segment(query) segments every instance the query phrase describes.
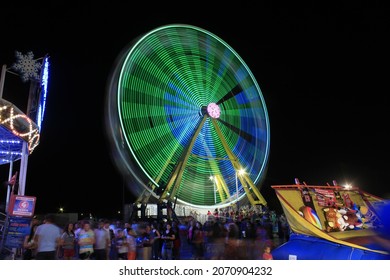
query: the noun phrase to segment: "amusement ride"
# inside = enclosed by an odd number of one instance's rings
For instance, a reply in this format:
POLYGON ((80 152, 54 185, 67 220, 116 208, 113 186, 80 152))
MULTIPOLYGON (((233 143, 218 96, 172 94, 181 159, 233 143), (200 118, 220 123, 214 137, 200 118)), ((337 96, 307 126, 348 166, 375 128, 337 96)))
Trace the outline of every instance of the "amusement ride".
POLYGON ((118 57, 109 82, 107 96, 107 130, 113 147, 114 157, 121 170, 135 178, 137 183, 130 186, 131 192, 137 196, 139 203, 173 203, 200 209, 206 209, 236 205, 244 199, 253 205, 267 204, 259 189, 266 173, 270 146, 270 127, 266 105, 260 88, 248 66, 235 50, 219 37, 206 30, 195 26, 182 24, 171 24, 156 28, 140 36, 131 42, 118 57))

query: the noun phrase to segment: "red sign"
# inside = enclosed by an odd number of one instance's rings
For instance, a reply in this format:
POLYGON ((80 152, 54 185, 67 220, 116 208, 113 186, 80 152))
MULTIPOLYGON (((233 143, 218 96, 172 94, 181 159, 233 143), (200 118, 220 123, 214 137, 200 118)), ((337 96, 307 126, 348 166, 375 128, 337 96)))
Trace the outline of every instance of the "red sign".
POLYGON ((35 208, 36 201, 36 197, 28 196, 15 195, 11 195, 10 203, 9 204, 8 211, 10 216, 29 217, 33 217, 35 208))

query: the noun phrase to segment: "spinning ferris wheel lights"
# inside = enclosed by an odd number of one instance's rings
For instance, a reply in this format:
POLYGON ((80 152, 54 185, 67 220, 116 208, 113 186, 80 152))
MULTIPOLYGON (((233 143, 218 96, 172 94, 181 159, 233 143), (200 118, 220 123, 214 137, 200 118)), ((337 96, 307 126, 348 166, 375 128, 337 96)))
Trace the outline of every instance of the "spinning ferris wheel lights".
POLYGON ((227 205, 243 198, 244 194, 252 196, 251 203, 265 202, 259 192, 253 193, 253 188, 263 180, 267 167, 269 151, 269 122, 265 102, 260 89, 251 71, 239 55, 223 40, 210 32, 195 26, 180 24, 159 27, 139 37, 128 46, 119 58, 111 78, 108 95, 108 134, 112 141, 117 160, 123 171, 132 175, 138 182, 137 186, 131 186, 131 191, 138 196, 146 193, 157 201, 177 199, 178 203, 205 208, 227 205), (237 185, 234 175, 241 167, 245 167, 247 173, 239 176, 237 185), (210 173, 214 176, 215 180, 209 180, 210 173))

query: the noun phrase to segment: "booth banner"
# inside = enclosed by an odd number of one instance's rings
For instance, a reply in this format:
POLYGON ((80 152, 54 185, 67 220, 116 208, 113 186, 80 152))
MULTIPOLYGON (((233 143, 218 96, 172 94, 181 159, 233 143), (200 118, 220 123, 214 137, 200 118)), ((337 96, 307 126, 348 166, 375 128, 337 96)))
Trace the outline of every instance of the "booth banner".
POLYGON ((35 208, 36 201, 36 197, 29 196, 15 195, 11 195, 11 197, 9 205, 8 212, 10 216, 33 217, 35 208))
POLYGON ((22 248, 25 236, 29 234, 30 230, 31 218, 19 217, 11 217, 9 221, 9 225, 8 230, 6 241, 6 246, 10 247, 11 248, 22 248))

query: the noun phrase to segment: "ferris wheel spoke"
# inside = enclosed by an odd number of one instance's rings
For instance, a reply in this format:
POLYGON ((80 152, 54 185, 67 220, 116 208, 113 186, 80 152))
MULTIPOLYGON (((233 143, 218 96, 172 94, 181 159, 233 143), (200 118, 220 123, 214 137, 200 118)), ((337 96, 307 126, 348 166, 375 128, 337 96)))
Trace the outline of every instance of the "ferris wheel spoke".
POLYGON ((228 100, 234 97, 242 92, 243 90, 240 84, 238 84, 231 90, 224 95, 221 99, 216 102, 217 105, 219 105, 228 100))
POLYGON ((226 122, 221 119, 217 120, 229 129, 234 132, 239 136, 245 140, 246 141, 251 143, 253 139, 253 136, 245 131, 231 124, 226 122))

